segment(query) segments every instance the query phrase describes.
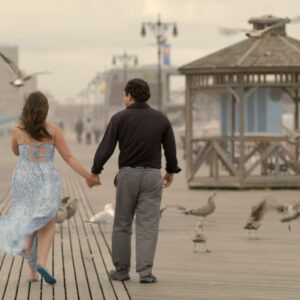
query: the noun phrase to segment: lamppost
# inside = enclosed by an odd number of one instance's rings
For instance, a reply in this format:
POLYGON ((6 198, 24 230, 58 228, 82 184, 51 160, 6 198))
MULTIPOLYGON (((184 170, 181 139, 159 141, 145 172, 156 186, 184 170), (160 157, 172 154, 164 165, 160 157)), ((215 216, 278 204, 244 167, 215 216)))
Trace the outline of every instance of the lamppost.
POLYGON ((178 34, 177 25, 175 22, 162 22, 160 18, 159 14, 156 22, 143 22, 142 25, 141 32, 141 36, 144 37, 146 36, 146 28, 149 28, 154 34, 156 40, 157 48, 158 61, 157 68, 157 75, 158 97, 158 109, 161 110, 162 108, 162 90, 161 69, 161 48, 166 42, 167 41, 166 34, 171 27, 173 28, 172 33, 175 38, 178 34))
POLYGON ((118 59, 119 60, 123 63, 124 77, 124 81, 126 84, 127 80, 127 75, 128 65, 132 60, 133 62, 133 64, 136 65, 138 64, 138 59, 137 55, 130 55, 126 53, 126 51, 124 51, 124 53, 121 55, 114 55, 112 60, 112 64, 115 65, 116 65, 118 59))

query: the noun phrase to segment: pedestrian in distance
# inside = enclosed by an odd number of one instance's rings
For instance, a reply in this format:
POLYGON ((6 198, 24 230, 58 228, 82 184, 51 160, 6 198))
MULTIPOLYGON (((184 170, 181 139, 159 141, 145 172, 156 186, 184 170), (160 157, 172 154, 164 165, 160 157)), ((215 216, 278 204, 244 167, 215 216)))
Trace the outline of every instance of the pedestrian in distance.
POLYGON ((83 118, 80 118, 76 121, 75 126, 75 130, 77 141, 80 145, 82 141, 82 136, 84 129, 84 125, 82 119, 83 118))
POLYGON ((93 124, 91 118, 87 118, 86 122, 84 126, 84 127, 86 142, 87 145, 90 145, 92 141, 93 129, 93 124))

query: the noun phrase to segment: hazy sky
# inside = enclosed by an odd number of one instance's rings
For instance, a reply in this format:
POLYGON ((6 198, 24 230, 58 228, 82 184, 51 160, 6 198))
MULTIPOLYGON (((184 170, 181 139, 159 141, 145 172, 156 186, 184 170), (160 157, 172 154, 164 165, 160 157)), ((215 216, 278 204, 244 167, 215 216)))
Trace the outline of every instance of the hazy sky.
MULTIPOLYGON (((76 96, 81 89, 85 87, 97 72, 110 68, 113 54, 122 54, 125 48, 129 54, 138 54, 140 64, 151 64, 156 63, 156 48, 154 44, 154 38, 150 31, 145 39, 140 36, 141 22, 146 21, 156 21, 157 15, 161 14, 162 21, 177 21, 179 34, 177 39, 168 34, 172 46, 171 59, 173 65, 178 66, 199 58, 204 55, 244 39, 243 33, 233 37, 224 37, 219 35, 218 30, 219 25, 230 27, 251 27, 247 23, 248 19, 266 14, 271 14, 282 17, 294 17, 300 14, 300 0, 294 0, 140 0, 13 0, 0 0, 1 6, 1 20, 0 33, 2 45, 19 45, 19 60, 21 68, 29 73, 41 70, 51 70, 54 74, 50 76, 40 76, 38 80, 40 89, 50 91, 60 102, 67 98, 76 96)), ((287 31, 289 35, 300 39, 300 24, 288 25, 287 31)))

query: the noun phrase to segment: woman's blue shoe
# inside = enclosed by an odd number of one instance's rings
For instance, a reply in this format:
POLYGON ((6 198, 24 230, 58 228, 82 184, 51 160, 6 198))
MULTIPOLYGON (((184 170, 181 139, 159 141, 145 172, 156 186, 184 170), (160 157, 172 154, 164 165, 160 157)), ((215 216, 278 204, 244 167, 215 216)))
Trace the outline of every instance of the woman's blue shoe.
POLYGON ((43 278, 47 283, 52 285, 56 283, 56 279, 43 267, 38 265, 37 267, 37 271, 43 278))

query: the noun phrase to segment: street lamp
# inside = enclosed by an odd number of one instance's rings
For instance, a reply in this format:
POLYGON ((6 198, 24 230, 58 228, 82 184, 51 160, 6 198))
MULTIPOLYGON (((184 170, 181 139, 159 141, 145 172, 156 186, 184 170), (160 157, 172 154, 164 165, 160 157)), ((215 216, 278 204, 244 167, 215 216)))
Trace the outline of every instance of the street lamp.
POLYGON ((121 55, 114 55, 112 60, 112 64, 115 65, 117 64, 117 60, 119 60, 123 63, 124 77, 124 81, 126 84, 127 80, 127 76, 128 64, 132 61, 135 66, 138 64, 138 59, 137 55, 130 55, 126 53, 126 51, 124 51, 124 53, 121 55))
POLYGON ((142 25, 141 32, 141 36, 144 37, 146 36, 146 28, 150 29, 153 32, 156 39, 157 47, 158 62, 157 67, 157 73, 158 95, 158 109, 161 110, 162 108, 162 90, 161 69, 161 46, 165 44, 167 40, 166 35, 166 34, 170 28, 173 28, 172 33, 175 38, 178 34, 177 25, 175 22, 162 22, 160 19, 160 15, 158 15, 158 18, 156 22, 143 22, 142 25))

